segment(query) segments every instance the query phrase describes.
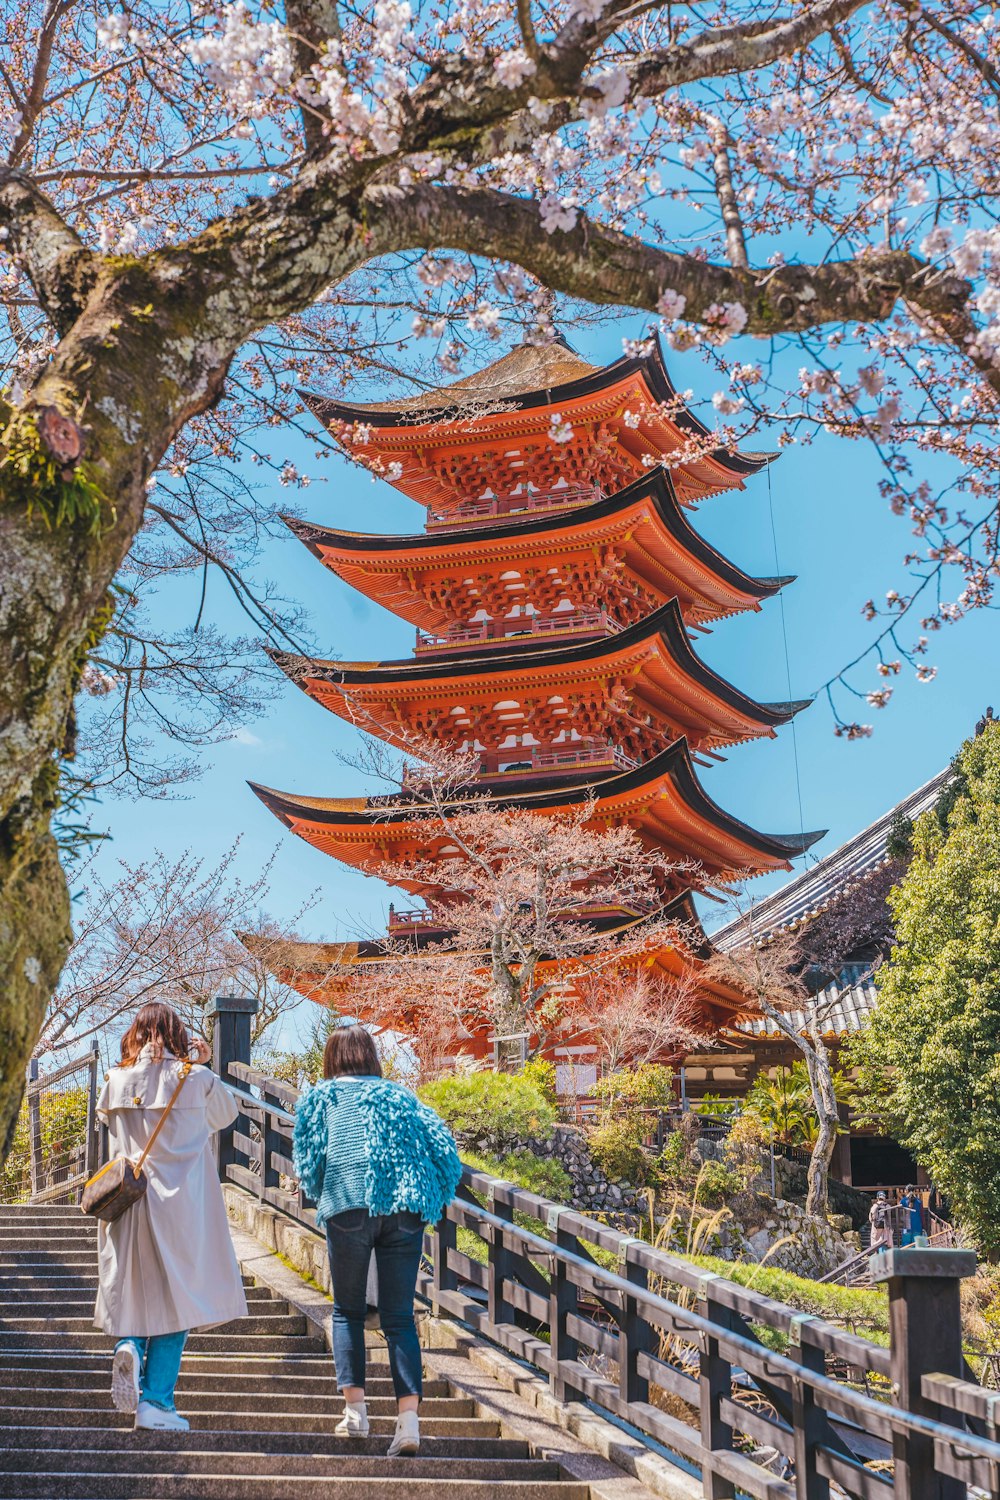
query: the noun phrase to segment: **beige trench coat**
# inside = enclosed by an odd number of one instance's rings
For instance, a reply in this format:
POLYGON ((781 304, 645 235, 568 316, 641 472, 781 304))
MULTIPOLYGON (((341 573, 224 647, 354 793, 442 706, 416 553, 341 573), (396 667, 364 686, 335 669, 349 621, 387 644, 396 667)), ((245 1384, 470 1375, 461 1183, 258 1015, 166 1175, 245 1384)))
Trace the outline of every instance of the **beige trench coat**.
MULTIPOLYGON (((245 1315, 248 1307, 232 1243, 213 1150, 213 1133, 235 1121, 238 1111, 232 1095, 209 1068, 194 1066, 144 1166, 148 1182, 147 1194, 113 1223, 98 1223, 99 1283, 94 1326, 115 1337, 153 1335, 210 1327, 245 1315)), ((133 1066, 111 1069, 97 1105, 98 1116, 109 1128, 111 1155, 138 1159, 179 1079, 182 1063, 172 1057, 157 1061, 146 1048, 133 1066)))

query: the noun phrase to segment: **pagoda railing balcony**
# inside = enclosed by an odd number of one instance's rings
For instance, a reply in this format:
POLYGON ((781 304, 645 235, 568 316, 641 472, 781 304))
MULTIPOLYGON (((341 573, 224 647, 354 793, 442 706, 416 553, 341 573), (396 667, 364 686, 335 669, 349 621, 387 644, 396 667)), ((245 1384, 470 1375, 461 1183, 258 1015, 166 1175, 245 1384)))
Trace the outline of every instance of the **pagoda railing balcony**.
POLYGON ((520 753, 514 751, 494 752, 484 756, 480 764, 480 775, 488 778, 514 776, 533 777, 554 772, 573 772, 589 769, 626 770, 637 766, 640 762, 615 745, 577 743, 550 749, 525 749, 520 753))
POLYGON ((415 929, 447 931, 446 925, 433 913, 425 908, 400 909, 390 906, 389 914, 388 929, 390 935, 404 931, 415 929))
POLYGON ((448 651, 470 645, 485 644, 492 647, 528 638, 555 638, 583 634, 615 635, 624 627, 606 611, 597 609, 580 609, 544 616, 525 616, 516 622, 518 628, 510 629, 515 622, 500 620, 487 620, 456 628, 443 637, 416 630, 416 654, 422 654, 448 651))
MULTIPOLYGON (((526 779, 544 774, 595 769, 611 771, 634 769, 640 762, 615 745, 573 742, 565 746, 546 749, 527 747, 504 751, 489 751, 481 756, 477 774, 481 778, 490 780, 520 775, 526 779)), ((419 764, 405 766, 400 783, 404 792, 421 793, 428 789, 427 772, 419 764)), ((394 796, 376 796, 369 798, 369 805, 374 807, 393 804, 394 796)))
POLYGON ((604 497, 600 487, 595 485, 566 486, 545 491, 527 491, 466 501, 445 512, 428 511, 427 531, 453 529, 469 524, 518 514, 580 506, 595 503, 604 497))

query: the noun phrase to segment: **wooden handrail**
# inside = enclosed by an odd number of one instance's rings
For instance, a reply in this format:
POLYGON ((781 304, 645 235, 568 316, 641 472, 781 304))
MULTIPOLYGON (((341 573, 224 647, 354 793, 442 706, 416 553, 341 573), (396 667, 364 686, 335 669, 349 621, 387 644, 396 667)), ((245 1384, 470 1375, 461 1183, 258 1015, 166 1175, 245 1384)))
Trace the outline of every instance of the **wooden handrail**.
MULTIPOLYGON (((975 1266, 969 1251, 906 1250, 876 1259, 876 1276, 889 1282, 892 1346, 888 1349, 699 1267, 566 1206, 467 1167, 458 1194, 426 1239, 430 1265, 420 1272, 419 1292, 439 1315, 457 1318, 546 1376, 559 1399, 587 1400, 701 1466, 706 1493, 725 1494, 729 1485, 761 1500, 813 1500, 831 1478, 858 1500, 896 1496, 919 1500, 952 1493, 945 1480, 981 1485, 994 1493, 1000 1444, 964 1428, 991 1414, 990 1397, 947 1366, 951 1339, 960 1359, 958 1280, 975 1266), (795 1456, 796 1483, 782 1482, 734 1445, 736 1432, 795 1456), (889 1383, 901 1394, 881 1400, 837 1379, 825 1368, 828 1357, 889 1383), (700 1431, 650 1403, 650 1384, 675 1394, 700 1412, 700 1431), (894 1483, 865 1468, 850 1443, 860 1430, 866 1458, 876 1449, 895 1459, 894 1483), (766 1399, 750 1411, 731 1394, 742 1383, 766 1399), (459 1247, 459 1229, 477 1237, 486 1263, 459 1247), (785 1337, 788 1352, 777 1352, 756 1335, 757 1327, 785 1337), (617 1383, 606 1378, 608 1367, 617 1367, 617 1383)), ((235 1143, 243 1155, 225 1174, 319 1235, 312 1209, 299 1195, 263 1181, 268 1168, 286 1173, 291 1159, 267 1147, 268 1128, 286 1134, 295 1117, 284 1105, 295 1091, 240 1063, 232 1063, 229 1073, 273 1096, 257 1098, 242 1087, 234 1090, 247 1115, 264 1123, 260 1142, 240 1132, 235 1143)))

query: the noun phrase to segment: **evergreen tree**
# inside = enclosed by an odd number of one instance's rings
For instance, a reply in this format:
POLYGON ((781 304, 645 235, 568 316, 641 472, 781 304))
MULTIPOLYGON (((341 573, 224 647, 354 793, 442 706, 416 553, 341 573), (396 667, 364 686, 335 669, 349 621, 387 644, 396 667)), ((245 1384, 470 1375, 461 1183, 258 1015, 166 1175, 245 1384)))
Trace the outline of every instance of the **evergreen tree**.
POLYGON ((959 789, 943 820, 934 808, 914 823, 913 857, 904 878, 889 896, 898 935, 889 961, 877 973, 880 1003, 853 1050, 862 1074, 858 1097, 867 1101, 866 1117, 908 1147, 950 1200, 957 1215, 988 1253, 1000 1253, 1000 725, 989 724, 963 747, 956 761, 959 789))

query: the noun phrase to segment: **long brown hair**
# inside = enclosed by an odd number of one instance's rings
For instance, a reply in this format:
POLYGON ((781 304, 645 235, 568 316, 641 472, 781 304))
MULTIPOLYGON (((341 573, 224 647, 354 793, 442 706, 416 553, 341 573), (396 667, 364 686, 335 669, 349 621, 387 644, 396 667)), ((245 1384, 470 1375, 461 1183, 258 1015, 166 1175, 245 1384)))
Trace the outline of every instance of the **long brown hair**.
POLYGON ((336 1027, 327 1039, 323 1057, 323 1076, 327 1079, 339 1076, 382 1076, 382 1068, 374 1042, 369 1032, 359 1024, 336 1027))
POLYGON ((137 1059, 144 1046, 150 1043, 179 1058, 187 1057, 190 1045, 187 1030, 178 1014, 164 1003, 154 1001, 146 1004, 140 1009, 121 1041, 121 1066, 131 1066, 137 1059))

